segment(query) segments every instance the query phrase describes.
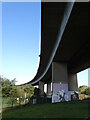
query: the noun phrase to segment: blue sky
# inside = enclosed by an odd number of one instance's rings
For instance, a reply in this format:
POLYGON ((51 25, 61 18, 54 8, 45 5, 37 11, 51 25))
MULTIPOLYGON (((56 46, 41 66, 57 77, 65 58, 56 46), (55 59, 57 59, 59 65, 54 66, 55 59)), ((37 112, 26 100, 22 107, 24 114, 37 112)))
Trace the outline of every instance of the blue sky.
POLYGON ((39 2, 35 3, 22 3, 24 2, 18 3, 13 3, 7 2, 9 3, 3 3, 2 6, 2 74, 6 77, 7 77, 11 79, 16 78, 18 82, 20 80, 19 84, 20 83, 26 82, 32 79, 35 75, 37 71, 38 66, 38 62, 39 56, 38 58, 39 52, 39 43, 41 35, 41 11, 40 6, 41 6, 39 2))
MULTIPOLYGON (((8 2, 7 4, 6 2, 2 4, 2 75, 7 78, 12 79, 16 78, 18 84, 24 83, 30 81, 34 77, 37 72, 38 65, 39 61, 39 56, 38 58, 39 53, 39 49, 41 36, 41 3, 39 2, 35 3, 31 2, 27 3, 23 2, 19 3, 12 3, 8 2)), ((84 85, 88 85, 88 71, 86 70, 81 73, 78 74, 79 86, 83 84, 84 85)))

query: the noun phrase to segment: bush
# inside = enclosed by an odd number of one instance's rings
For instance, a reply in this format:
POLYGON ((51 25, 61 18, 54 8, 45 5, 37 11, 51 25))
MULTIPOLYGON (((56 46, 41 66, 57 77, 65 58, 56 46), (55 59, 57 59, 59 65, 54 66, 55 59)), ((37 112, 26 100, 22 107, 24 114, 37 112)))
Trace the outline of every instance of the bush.
POLYGON ((82 94, 90 95, 90 87, 84 86, 80 86, 79 89, 79 93, 82 94))

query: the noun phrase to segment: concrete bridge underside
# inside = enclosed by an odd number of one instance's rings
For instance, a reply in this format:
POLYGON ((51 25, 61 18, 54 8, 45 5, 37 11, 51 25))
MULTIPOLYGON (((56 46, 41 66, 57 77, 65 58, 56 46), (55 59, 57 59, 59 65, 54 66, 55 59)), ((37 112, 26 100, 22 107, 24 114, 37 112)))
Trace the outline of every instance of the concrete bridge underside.
MULTIPOLYGON (((50 83, 54 84, 55 83, 56 84, 61 82, 61 84, 67 84, 69 85, 65 88, 69 91, 78 91, 77 74, 79 72, 85 69, 90 67, 90 63, 89 48, 90 41, 88 39, 88 6, 89 8, 88 3, 80 3, 78 2, 73 5, 66 25, 58 46, 50 65, 50 60, 52 57, 57 40, 59 35, 62 32, 60 28, 62 26, 64 19, 67 19, 67 14, 69 14, 65 11, 69 10, 67 9, 68 3, 61 3, 63 2, 55 3, 48 2, 46 3, 41 3, 41 47, 40 62, 38 70, 36 75, 33 80, 32 80, 27 84, 38 85, 39 85, 43 92, 43 84, 47 83, 49 87, 47 87, 48 89, 48 93, 49 93, 51 88, 50 83), (49 64, 49 68, 48 66, 49 64)), ((69 8, 72 4, 69 3, 69 8)), ((51 89, 54 91, 54 88, 51 89)))

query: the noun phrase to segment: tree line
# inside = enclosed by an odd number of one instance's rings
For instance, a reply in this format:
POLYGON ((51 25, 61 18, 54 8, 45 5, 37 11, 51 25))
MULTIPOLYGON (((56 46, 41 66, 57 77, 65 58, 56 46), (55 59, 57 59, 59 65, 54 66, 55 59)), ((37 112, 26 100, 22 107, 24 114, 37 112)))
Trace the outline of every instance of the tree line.
POLYGON ((21 102, 25 103, 27 99, 29 101, 32 96, 33 96, 34 92, 34 87, 30 85, 26 84, 26 85, 19 86, 15 85, 16 81, 16 79, 10 80, 6 78, 2 78, 0 75, 0 83, 2 91, 2 97, 5 97, 3 98, 8 97, 12 98, 12 104, 13 106, 13 102, 16 100, 17 101, 18 100, 20 104, 21 102))

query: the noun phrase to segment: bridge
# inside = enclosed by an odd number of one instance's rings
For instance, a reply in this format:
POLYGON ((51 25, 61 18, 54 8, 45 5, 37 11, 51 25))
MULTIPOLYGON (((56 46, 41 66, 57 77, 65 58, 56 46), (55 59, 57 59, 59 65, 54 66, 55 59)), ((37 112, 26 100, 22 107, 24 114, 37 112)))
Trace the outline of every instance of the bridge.
POLYGON ((88 51, 89 53, 89 45, 90 41, 88 39, 88 3, 70 2, 71 3, 59 2, 46 2, 42 2, 41 5, 41 52, 39 56, 40 58, 39 69, 38 67, 37 73, 33 80, 27 83, 34 86, 38 84, 41 91, 41 95, 45 94, 44 93, 44 84, 47 84, 47 95, 51 95, 52 93, 52 102, 59 102, 63 99, 68 101, 71 100, 71 94, 78 91, 77 73, 81 71, 90 67, 90 57, 88 51), (63 97, 60 97, 60 94, 63 94, 63 97), (51 89, 51 82, 52 84, 52 92, 51 89))

